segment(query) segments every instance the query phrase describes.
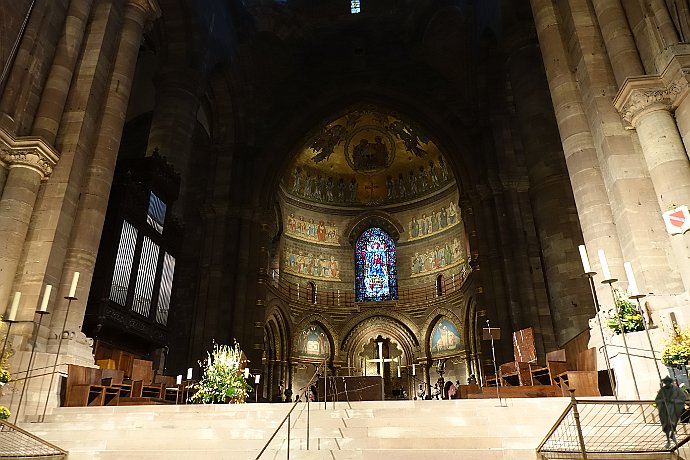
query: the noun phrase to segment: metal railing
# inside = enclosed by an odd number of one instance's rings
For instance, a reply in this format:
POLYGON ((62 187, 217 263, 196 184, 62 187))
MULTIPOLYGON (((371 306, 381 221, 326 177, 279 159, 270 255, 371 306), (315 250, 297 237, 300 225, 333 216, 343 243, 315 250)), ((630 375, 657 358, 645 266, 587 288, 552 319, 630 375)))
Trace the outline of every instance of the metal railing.
MULTIPOLYGON (((355 296, 352 290, 344 291, 319 288, 315 294, 311 293, 308 286, 308 280, 302 284, 289 282, 279 277, 266 276, 267 283, 282 297, 292 302, 311 304, 315 303, 321 306, 351 306, 356 303, 355 296)), ((414 304, 424 301, 433 300, 460 290, 464 282, 472 272, 468 264, 463 264, 458 272, 450 275, 444 275, 440 287, 433 283, 407 288, 398 288, 398 302, 414 304)))
MULTIPOLYGON (((287 458, 289 460, 290 456, 291 423, 291 414, 299 404, 303 403, 299 397, 291 406, 288 412, 279 424, 256 457, 256 460, 259 460, 283 426, 283 425, 287 425, 287 437, 286 435, 287 446, 286 450, 287 458)), ((310 410, 309 412, 310 398, 309 394, 312 384, 316 383, 320 375, 318 367, 315 372, 307 384, 298 390, 297 395, 304 395, 307 411, 306 436, 306 444, 307 450, 309 450, 310 424, 310 410)))
POLYGON ((68 452, 4 420, 0 420, 0 458, 29 458, 33 459, 38 457, 45 458, 62 459, 66 457, 68 452))
POLYGON ((666 436, 662 430, 658 413, 654 401, 646 400, 617 401, 611 400, 576 400, 571 389, 571 402, 543 440, 537 449, 542 459, 602 458, 602 455, 625 454, 678 453, 688 451, 690 446, 686 445, 690 439, 690 423, 682 418, 676 430, 677 443, 667 446, 666 436))

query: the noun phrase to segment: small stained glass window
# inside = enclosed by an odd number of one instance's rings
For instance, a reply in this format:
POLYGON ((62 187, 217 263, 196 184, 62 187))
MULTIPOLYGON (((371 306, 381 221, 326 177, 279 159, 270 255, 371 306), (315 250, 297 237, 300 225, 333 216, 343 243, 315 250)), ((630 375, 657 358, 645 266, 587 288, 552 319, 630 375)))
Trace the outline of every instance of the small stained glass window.
POLYGON ((354 14, 360 13, 361 9, 360 8, 360 0, 351 0, 351 13, 354 14))
POLYGON ((394 300, 398 299, 397 286, 397 270, 395 242, 382 228, 372 227, 362 233, 357 241, 355 249, 355 284, 356 300, 360 302, 394 300))

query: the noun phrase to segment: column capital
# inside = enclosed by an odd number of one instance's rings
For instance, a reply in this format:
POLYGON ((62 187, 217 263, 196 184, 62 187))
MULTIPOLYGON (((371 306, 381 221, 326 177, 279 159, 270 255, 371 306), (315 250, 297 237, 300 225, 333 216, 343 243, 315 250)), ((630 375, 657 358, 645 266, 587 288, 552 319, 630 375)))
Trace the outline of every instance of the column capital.
POLYGON ((690 87, 690 55, 680 54, 674 56, 669 62, 660 75, 650 75, 627 78, 621 87, 613 102, 615 107, 621 115, 627 129, 634 129, 640 116, 651 111, 662 109, 671 111, 678 107, 688 94, 690 87))
POLYGON ((155 20, 161 16, 162 12, 157 0, 128 0, 126 5, 135 7, 141 10, 146 20, 155 20))
POLYGON ((669 89, 665 84, 661 76, 640 76, 626 79, 614 100, 614 106, 621 115, 627 129, 634 129, 640 116, 647 112, 660 109, 671 110, 672 102, 669 89))
POLYGON ((24 137, 16 138, 4 130, 0 128, 0 161, 9 165, 9 168, 20 167, 28 168, 34 170, 44 178, 50 176, 59 158, 58 153, 47 143, 41 137, 24 137))

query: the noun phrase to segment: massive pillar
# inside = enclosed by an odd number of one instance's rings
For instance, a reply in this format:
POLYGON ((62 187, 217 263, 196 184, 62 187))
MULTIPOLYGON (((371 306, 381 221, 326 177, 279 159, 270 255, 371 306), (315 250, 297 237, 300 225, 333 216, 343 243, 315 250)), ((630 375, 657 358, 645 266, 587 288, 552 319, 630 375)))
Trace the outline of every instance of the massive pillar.
MULTIPOLYGON (((529 179, 529 196, 540 245, 544 273, 538 272, 548 283, 549 302, 551 309, 541 307, 537 317, 543 331, 547 331, 556 325, 556 340, 551 336, 551 345, 566 343, 571 338, 588 328, 588 319, 592 317, 593 311, 589 287, 582 273, 577 246, 582 243, 582 233, 578 224, 576 207, 555 119, 551 114, 551 102, 545 74, 534 70, 544 68, 534 37, 517 32, 510 37, 513 47, 508 59, 508 71, 515 100, 516 120, 520 131, 529 179)), ((533 262, 537 268, 539 259, 533 262)))
MULTIPOLYGON (((89 162, 63 267, 61 279, 70 282, 73 272, 83 273, 76 295, 81 300, 72 305, 66 324, 66 331, 79 331, 84 317, 87 299, 108 203, 109 196, 130 94, 131 86, 145 22, 160 16, 160 11, 155 0, 128 0, 125 7, 115 59, 106 92, 106 98, 103 106, 92 158, 89 162)), ((51 328, 60 330, 64 321, 66 312, 64 303, 58 303, 51 320, 51 328)), ((58 299, 67 294, 68 284, 63 282, 58 293, 58 299)))
POLYGON ((0 239, 2 247, 0 251, 0 311, 4 311, 14 279, 41 182, 48 177, 59 156, 52 148, 70 86, 76 60, 80 50, 86 22, 92 2, 87 0, 75 0, 70 5, 63 31, 57 46, 56 52, 38 108, 38 113, 30 138, 13 138, 10 134, 3 132, 8 153, 25 146, 30 149, 7 154, 6 159, 10 170, 3 187, 0 187, 0 239))

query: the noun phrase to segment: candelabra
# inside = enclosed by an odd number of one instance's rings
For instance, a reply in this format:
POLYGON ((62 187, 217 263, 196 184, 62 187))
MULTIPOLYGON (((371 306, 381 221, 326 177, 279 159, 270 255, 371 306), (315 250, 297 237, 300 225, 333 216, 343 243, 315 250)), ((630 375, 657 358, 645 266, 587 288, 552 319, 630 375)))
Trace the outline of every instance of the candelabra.
MULTIPOLYGON (((42 416, 40 421, 44 421, 48 405, 50 399, 51 391, 60 355, 61 348, 63 340, 63 334, 65 330, 71 304, 75 300, 79 300, 74 295, 74 288, 76 285, 76 281, 74 281, 73 286, 70 290, 70 295, 63 297, 68 301, 63 323, 63 325, 59 332, 57 349, 48 389, 48 393, 46 399, 42 416)), ((75 279, 78 279, 78 271, 76 273, 75 279)))
POLYGON ((39 319, 38 323, 34 323, 34 330, 32 334, 33 341, 29 360, 20 397, 16 411, 15 418, 15 423, 16 425, 19 416, 20 410, 23 400, 28 382, 31 377, 31 373, 33 369, 36 345, 38 337, 42 323, 44 315, 49 314, 49 312, 42 310, 37 310, 35 313, 39 315, 39 319))
POLYGON ((637 304, 638 309, 642 322, 647 337, 655 367, 658 376, 660 382, 662 378, 655 352, 649 331, 649 324, 646 320, 641 304, 640 299, 646 296, 644 294, 636 293, 632 292, 628 298, 635 299, 637 304))
POLYGON ((613 376, 612 369, 606 343, 600 315, 600 307, 594 281, 594 275, 597 273, 593 271, 589 271, 584 274, 588 279, 589 284, 594 303, 597 322, 602 339, 604 357, 611 389, 616 400, 618 399, 616 385, 613 376))
MULTIPOLYGON (((635 372, 630 355, 629 349, 627 343, 625 327, 622 323, 621 325, 621 335, 626 355, 629 365, 633 382, 635 393, 639 401, 640 399, 639 388, 637 382, 635 372)), ((608 284, 611 291, 615 306, 616 310, 616 315, 620 317, 620 308, 617 301, 617 295, 614 289, 613 283, 619 280, 611 277, 609 273, 608 279, 603 280, 601 284, 608 284)))

